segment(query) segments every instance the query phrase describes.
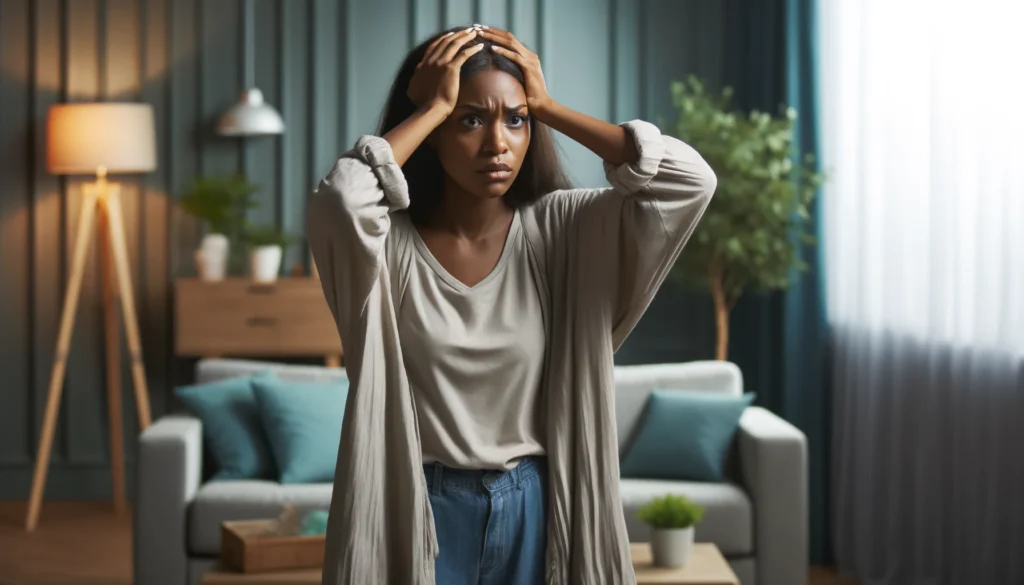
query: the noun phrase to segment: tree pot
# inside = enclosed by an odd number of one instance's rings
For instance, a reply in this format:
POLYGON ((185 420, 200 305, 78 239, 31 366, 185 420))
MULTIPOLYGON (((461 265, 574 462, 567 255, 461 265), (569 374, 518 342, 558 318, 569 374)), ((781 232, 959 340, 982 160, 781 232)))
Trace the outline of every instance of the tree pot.
POLYGON ((277 280, 281 264, 283 250, 281 246, 275 245, 255 247, 250 253, 250 274, 252 279, 258 282, 267 283, 271 283, 277 280))
POLYGON ((227 274, 230 244, 227 236, 217 233, 212 233, 205 236, 195 254, 196 269, 200 279, 204 281, 219 281, 224 279, 227 274))
POLYGON ((694 540, 694 526, 682 529, 652 529, 651 545, 652 555, 652 561, 655 566, 667 568, 675 568, 685 566, 688 562, 692 551, 694 540))

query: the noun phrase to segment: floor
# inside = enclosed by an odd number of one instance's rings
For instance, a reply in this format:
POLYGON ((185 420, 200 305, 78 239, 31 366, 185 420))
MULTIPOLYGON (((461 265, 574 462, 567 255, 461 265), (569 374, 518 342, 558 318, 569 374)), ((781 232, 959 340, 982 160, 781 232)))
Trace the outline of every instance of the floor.
MULTIPOLYGON (((31 534, 24 532, 25 501, 0 501, 0 585, 127 585, 131 583, 131 516, 116 517, 109 502, 45 502, 37 529, 31 534)), ((854 581, 842 579, 829 569, 814 566, 811 570, 808 585, 859 585, 854 581)))

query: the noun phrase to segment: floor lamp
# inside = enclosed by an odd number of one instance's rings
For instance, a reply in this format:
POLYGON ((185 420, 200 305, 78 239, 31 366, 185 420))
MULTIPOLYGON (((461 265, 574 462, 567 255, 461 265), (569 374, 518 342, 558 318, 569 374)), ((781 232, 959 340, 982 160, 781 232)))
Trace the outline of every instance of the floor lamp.
POLYGON ((118 184, 107 180, 107 173, 143 173, 155 169, 156 148, 153 114, 150 105, 134 103, 79 103, 55 105, 49 110, 47 121, 47 163, 50 173, 70 175, 83 174, 96 176, 96 182, 84 184, 81 194, 73 193, 84 198, 75 239, 70 275, 64 297, 55 355, 36 460, 25 530, 32 531, 37 525, 50 459, 52 443, 65 375, 68 352, 77 311, 87 255, 94 235, 94 225, 98 220, 104 295, 106 374, 114 508, 121 515, 126 507, 123 451, 120 370, 119 305, 122 313, 130 359, 140 430, 150 426, 151 415, 132 287, 118 184))

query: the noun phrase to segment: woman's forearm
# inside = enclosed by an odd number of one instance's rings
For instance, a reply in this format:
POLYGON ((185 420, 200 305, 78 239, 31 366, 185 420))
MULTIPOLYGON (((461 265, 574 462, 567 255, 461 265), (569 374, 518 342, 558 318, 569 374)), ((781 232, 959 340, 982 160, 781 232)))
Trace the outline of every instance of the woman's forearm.
POLYGON ((637 162, 639 155, 634 141, 629 135, 625 128, 587 115, 550 100, 545 106, 532 108, 530 112, 534 118, 578 142, 612 165, 618 165, 637 162))
POLYGON ((415 151, 430 134, 435 129, 445 120, 449 113, 445 108, 437 105, 429 105, 417 110, 407 119, 381 137, 390 144, 395 160, 401 168, 415 151))

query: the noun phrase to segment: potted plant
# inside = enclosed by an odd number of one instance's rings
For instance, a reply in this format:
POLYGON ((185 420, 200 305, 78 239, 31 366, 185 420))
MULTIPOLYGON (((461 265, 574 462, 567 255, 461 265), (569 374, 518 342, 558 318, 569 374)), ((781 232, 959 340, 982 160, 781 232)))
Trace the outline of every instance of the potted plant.
POLYGON ((709 94, 698 79, 692 76, 686 81, 672 84, 673 101, 680 115, 675 134, 696 149, 715 171, 718 180, 716 193, 671 273, 674 280, 710 291, 714 303, 717 335, 715 359, 727 359, 730 310, 745 291, 765 292, 787 288, 794 273, 807 267, 801 259, 801 246, 814 244, 815 240, 809 233, 809 208, 824 177, 816 169, 813 155, 794 152, 793 135, 797 111, 785 106, 777 117, 756 110, 744 115, 731 107, 732 89, 726 86, 719 95, 709 94))
POLYGON ((245 221, 246 212, 259 204, 253 196, 258 188, 240 175, 205 176, 196 179, 185 194, 179 200, 179 204, 184 211, 206 224, 207 232, 195 254, 197 270, 201 279, 213 281, 222 279, 229 272, 232 244, 238 241, 245 221))
POLYGON ((651 527, 651 543, 652 559, 655 566, 664 567, 680 567, 687 564, 693 547, 694 539, 694 528, 702 519, 704 508, 691 502, 687 497, 679 495, 668 494, 648 501, 639 508, 636 517, 651 527))
POLYGON ((249 257, 250 277, 257 282, 268 283, 275 282, 279 274, 284 249, 294 241, 294 237, 270 225, 247 225, 243 233, 243 239, 249 248, 249 257))

